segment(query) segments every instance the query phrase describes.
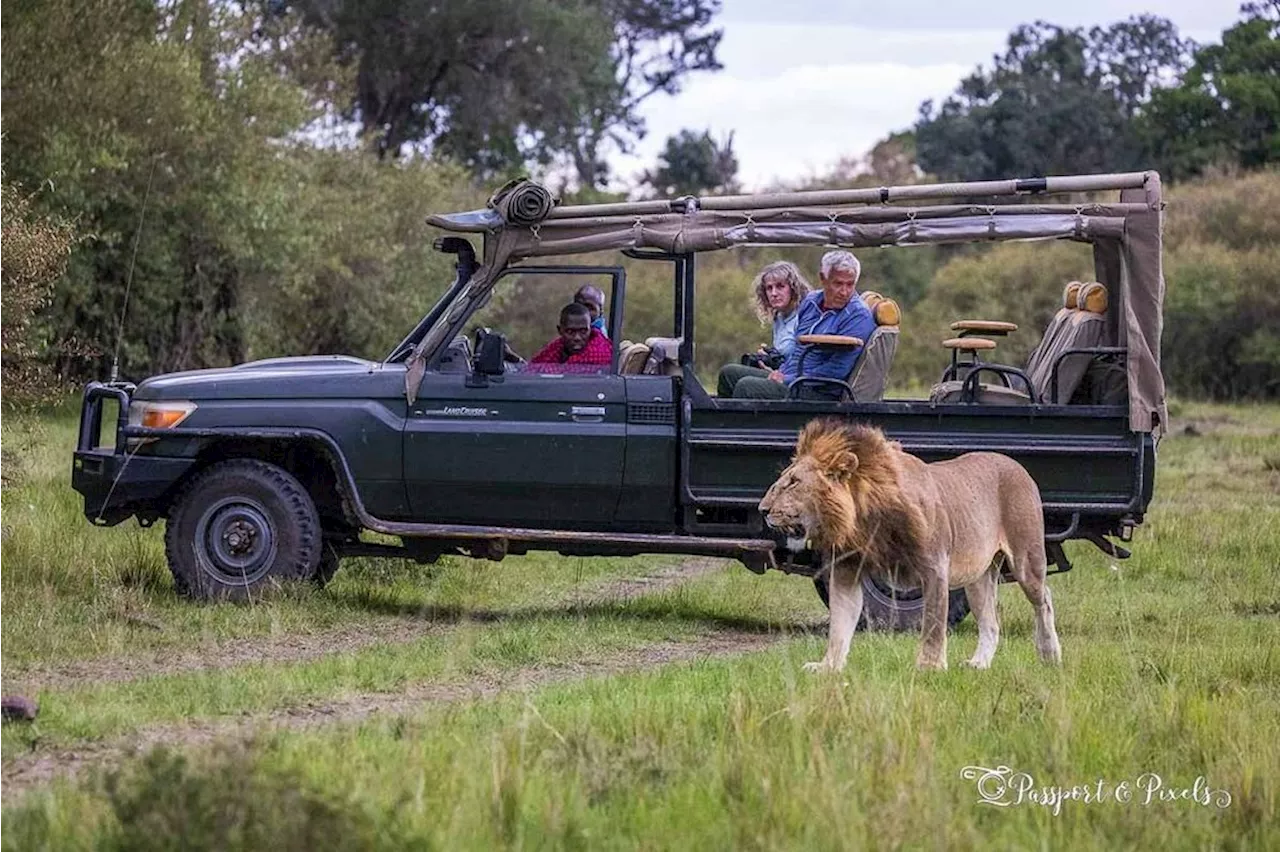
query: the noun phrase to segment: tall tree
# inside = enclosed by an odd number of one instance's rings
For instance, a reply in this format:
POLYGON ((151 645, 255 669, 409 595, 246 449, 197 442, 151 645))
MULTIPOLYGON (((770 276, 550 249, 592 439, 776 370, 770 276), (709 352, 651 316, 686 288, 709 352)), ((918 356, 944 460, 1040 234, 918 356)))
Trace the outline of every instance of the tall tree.
POLYGON ((940 106, 925 101, 915 128, 920 167, 944 178, 989 179, 1008 176, 1124 170, 1141 167, 1145 152, 1144 140, 1133 122, 1160 87, 1174 84, 1189 63, 1193 43, 1180 37, 1175 26, 1165 19, 1145 14, 1107 27, 1066 28, 1042 22, 1019 27, 1010 34, 1005 54, 996 57, 992 69, 977 68, 940 106))
POLYGON ((669 197, 698 194, 709 191, 737 191, 738 160, 732 149, 733 141, 732 133, 723 143, 718 143, 707 130, 700 133, 686 129, 677 135, 668 138, 656 169, 645 173, 643 180, 660 195, 669 197))
POLYGON ((415 143, 455 159, 483 177, 521 169, 531 162, 547 164, 558 158, 571 163, 583 188, 600 186, 608 174, 601 155, 609 143, 626 150, 645 130, 638 106, 657 93, 676 93, 689 72, 720 68, 715 54, 722 31, 712 26, 720 0, 296 0, 307 20, 333 34, 339 56, 357 67, 357 94, 347 113, 370 134, 380 155, 394 157, 415 143))
POLYGON ((1197 174, 1212 164, 1237 165, 1249 169, 1280 161, 1280 1, 1244 4, 1244 20, 1224 31, 1221 43, 1200 47, 1180 86, 1157 92, 1142 126, 1161 171, 1176 179, 1197 174))

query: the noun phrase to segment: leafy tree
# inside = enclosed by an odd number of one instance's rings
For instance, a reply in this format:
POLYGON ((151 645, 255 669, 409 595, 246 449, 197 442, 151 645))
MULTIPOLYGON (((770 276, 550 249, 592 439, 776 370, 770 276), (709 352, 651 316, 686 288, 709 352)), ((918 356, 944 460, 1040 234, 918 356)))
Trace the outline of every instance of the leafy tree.
POLYGON ((1157 92, 1142 126, 1162 172, 1175 179, 1194 175, 1215 164, 1230 164, 1252 169, 1280 159, 1280 1, 1245 4, 1245 19, 1223 32, 1222 43, 1200 47, 1180 86, 1157 92))
POLYGON ((74 223, 81 235, 39 321, 40 340, 56 352, 63 370, 102 378, 111 363, 128 295, 120 362, 123 377, 225 364, 276 353, 345 352, 382 356, 449 281, 448 260, 432 251, 423 216, 432 209, 470 207, 479 201, 460 170, 426 162, 382 163, 362 150, 316 150, 304 130, 320 113, 315 104, 338 96, 343 76, 332 64, 332 52, 294 19, 250 14, 218 0, 182 0, 159 7, 146 0, 47 0, 37 8, 19 3, 3 17, 6 177, 41 190, 32 201, 34 213, 53 212, 74 223), (65 357, 70 341, 102 354, 92 365, 65 357))
POLYGON ((659 166, 652 172, 646 172, 642 181, 648 184, 660 195, 669 196, 695 195, 710 191, 734 192, 737 188, 738 161, 732 149, 733 133, 722 144, 716 142, 708 130, 701 133, 686 129, 668 139, 663 151, 659 156, 659 166))
POLYGON ((608 143, 627 149, 645 129, 637 108, 657 92, 676 93, 689 72, 720 68, 715 53, 722 32, 710 26, 720 0, 323 0, 297 0, 307 20, 332 34, 339 57, 357 67, 356 95, 346 115, 360 122, 381 156, 395 156, 415 145, 452 157, 484 179, 521 169, 531 162, 546 165, 558 159, 570 163, 583 187, 599 187, 608 175, 601 153, 608 143))
POLYGON ((1042 22, 1021 26, 1010 33, 1006 54, 996 57, 991 70, 977 69, 938 107, 928 100, 922 106, 915 129, 920 167, 943 178, 990 179, 1012 176, 1127 170, 1142 167, 1145 154, 1144 140, 1134 121, 1160 87, 1173 83, 1190 60, 1192 43, 1179 37, 1175 25, 1164 19, 1145 14, 1104 28, 1065 28, 1042 22))
POLYGON ((75 218, 86 239, 72 252, 66 276, 55 292, 49 318, 53 345, 76 338, 111 359, 128 289, 128 332, 120 354, 127 371, 180 369, 243 359, 246 349, 238 318, 242 276, 275 222, 271 194, 260 191, 277 171, 278 155, 268 144, 299 128, 310 115, 302 91, 282 78, 266 58, 247 55, 233 63, 225 61, 241 45, 250 22, 228 5, 186 0, 161 8, 140 0, 51 0, 38 6, 19 5, 3 18, 4 86, 6 101, 5 169, 25 186, 44 186, 41 204, 75 218))
POLYGON ((5 182, 0 189, 0 217, 3 243, 0 324, 0 357, 2 361, 6 406, 46 399, 56 386, 47 363, 48 353, 36 317, 51 301, 55 281, 63 274, 74 240, 74 233, 68 224, 34 213, 31 208, 31 198, 11 183, 5 182))

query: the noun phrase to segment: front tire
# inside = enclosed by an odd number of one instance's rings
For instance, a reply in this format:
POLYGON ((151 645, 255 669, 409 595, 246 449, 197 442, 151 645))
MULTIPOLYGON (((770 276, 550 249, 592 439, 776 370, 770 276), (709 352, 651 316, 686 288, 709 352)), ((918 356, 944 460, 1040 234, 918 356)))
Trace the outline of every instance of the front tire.
MULTIPOLYGON (((879 584, 868 577, 863 577, 863 613, 858 625, 859 630, 869 629, 918 632, 921 628, 923 613, 923 601, 918 588, 901 590, 879 584)), ((948 610, 948 628, 953 628, 969 614, 969 604, 962 588, 950 591, 948 610)), ((829 608, 829 588, 827 572, 823 571, 813 577, 815 588, 824 605, 829 608)))
POLYGON ((321 558, 322 534, 317 510, 308 492, 286 469, 255 459, 238 459, 217 463, 198 474, 183 490, 170 512, 165 532, 166 554, 178 593, 200 600, 246 600, 284 582, 315 579, 321 558))

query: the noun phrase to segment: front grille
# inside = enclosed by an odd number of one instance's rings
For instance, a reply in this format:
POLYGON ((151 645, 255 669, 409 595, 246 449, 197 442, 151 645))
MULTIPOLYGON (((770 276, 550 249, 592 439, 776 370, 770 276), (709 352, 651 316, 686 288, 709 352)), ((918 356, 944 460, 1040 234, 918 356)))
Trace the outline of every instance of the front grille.
POLYGON ((628 405, 628 421, 633 423, 656 424, 675 424, 675 414, 674 403, 633 403, 628 405))

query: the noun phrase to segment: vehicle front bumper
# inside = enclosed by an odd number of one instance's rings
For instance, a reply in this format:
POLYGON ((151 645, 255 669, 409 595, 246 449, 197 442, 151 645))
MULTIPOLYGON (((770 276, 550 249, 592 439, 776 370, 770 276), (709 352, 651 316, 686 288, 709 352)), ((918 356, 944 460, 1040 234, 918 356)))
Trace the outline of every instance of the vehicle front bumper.
POLYGON ((94 525, 113 526, 136 514, 144 525, 162 515, 167 504, 166 496, 196 463, 196 459, 126 452, 128 445, 128 410, 133 386, 125 383, 105 384, 94 382, 86 387, 82 406, 79 435, 72 468, 72 487, 84 497, 84 514, 94 525), (114 398, 119 406, 114 448, 98 446, 103 414, 103 402, 114 398))
POLYGON ((71 486, 84 497, 84 513, 92 523, 102 526, 113 526, 136 514, 145 524, 161 515, 167 502, 163 499, 174 485, 182 479, 195 463, 195 459, 116 453, 110 450, 77 451, 74 455, 71 486))

